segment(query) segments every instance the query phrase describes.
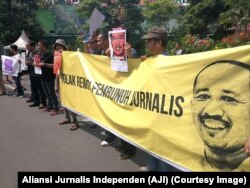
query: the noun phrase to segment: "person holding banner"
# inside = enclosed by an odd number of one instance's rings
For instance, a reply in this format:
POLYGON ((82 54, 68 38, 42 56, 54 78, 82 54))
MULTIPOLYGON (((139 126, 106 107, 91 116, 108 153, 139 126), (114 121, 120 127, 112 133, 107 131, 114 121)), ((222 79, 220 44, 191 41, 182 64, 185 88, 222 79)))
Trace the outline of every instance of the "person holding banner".
MULTIPOLYGON (((135 155, 136 151, 136 147, 128 142, 124 141, 126 140, 121 139, 121 153, 119 157, 120 160, 125 160, 131 158, 135 155)), ((127 42, 124 44, 125 54, 127 57, 128 58, 138 58, 138 56, 137 52, 133 47, 132 49, 132 45, 128 42, 130 37, 130 31, 127 30, 126 33, 126 38, 127 42)))
MULTIPOLYGON (((101 55, 107 55, 105 56, 109 55, 106 53, 109 51, 109 47, 108 34, 100 33, 97 37, 97 46, 100 51, 101 51, 101 55)), ((110 132, 106 131, 107 136, 106 139, 101 142, 101 146, 105 147, 110 145, 114 143, 116 140, 116 136, 110 132)))
MULTIPOLYGON (((79 126, 77 121, 76 114, 73 112, 64 107, 63 108, 65 115, 65 119, 59 123, 60 125, 71 124, 70 130, 75 130, 79 128, 79 126)), ((58 39, 54 42, 56 43, 53 45, 54 50, 54 54, 57 53, 63 53, 61 52, 67 49, 67 47, 65 41, 62 39, 58 39)), ((59 76, 58 71, 55 71, 56 75, 56 91, 59 95, 60 92, 59 81, 59 76)), ((60 71, 61 63, 63 62, 59 62, 60 66, 58 67, 60 71)), ((56 63, 55 58, 55 54, 54 57, 54 63, 56 63)), ((60 59, 61 61, 63 60, 61 59, 60 59)))
MULTIPOLYGON (((144 39, 146 43, 146 47, 152 56, 161 55, 168 55, 168 54, 165 49, 166 49, 167 43, 167 33, 165 29, 156 27, 148 31, 148 33, 141 38, 144 39)), ((150 156, 148 165, 140 168, 140 171, 144 172, 149 171, 160 171, 162 172, 173 171, 173 167, 172 166, 153 156, 150 156)), ((144 55, 141 59, 144 60, 147 56, 144 55)))
POLYGON ((18 69, 18 74, 19 75, 15 76, 12 77, 15 82, 16 86, 17 96, 21 98, 25 97, 24 96, 24 92, 23 88, 21 84, 21 79, 22 73, 21 75, 22 70, 21 72, 21 67, 20 54, 18 53, 18 49, 17 45, 13 44, 11 45, 10 46, 10 52, 12 53, 14 58, 18 59, 19 68, 18 69))
POLYGON ((191 103, 193 118, 194 123, 201 138, 204 144, 204 155, 201 160, 200 163, 205 170, 212 171, 230 171, 234 170, 239 171, 250 171, 249 160, 247 154, 244 150, 244 144, 246 152, 249 144, 250 132, 249 116, 250 112, 250 89, 249 85, 250 81, 250 65, 248 64, 232 60, 222 60, 211 63, 200 71, 197 75, 194 81, 193 96, 191 103))
POLYGON ((98 49, 97 44, 97 39, 96 41, 97 35, 97 31, 95 31, 91 37, 85 42, 84 43, 84 52, 86 53, 95 54, 99 55, 97 54, 101 54, 101 51, 98 49))

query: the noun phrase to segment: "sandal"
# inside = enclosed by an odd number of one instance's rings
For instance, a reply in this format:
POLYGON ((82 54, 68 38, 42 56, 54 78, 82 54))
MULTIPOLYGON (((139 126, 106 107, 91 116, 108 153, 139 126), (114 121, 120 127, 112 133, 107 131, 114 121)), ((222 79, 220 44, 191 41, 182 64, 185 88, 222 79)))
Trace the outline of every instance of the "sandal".
POLYGON ((75 123, 74 123, 72 124, 71 125, 70 130, 75 130, 79 128, 79 125, 75 123))
POLYGON ((62 125, 71 123, 71 121, 69 120, 65 120, 61 122, 58 124, 62 125))

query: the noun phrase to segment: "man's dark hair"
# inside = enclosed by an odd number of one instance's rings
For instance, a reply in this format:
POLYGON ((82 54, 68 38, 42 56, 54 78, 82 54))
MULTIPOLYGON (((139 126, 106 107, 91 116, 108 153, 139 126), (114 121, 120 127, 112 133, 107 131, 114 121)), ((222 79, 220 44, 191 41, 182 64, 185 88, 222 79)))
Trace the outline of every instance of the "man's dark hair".
POLYGON ((35 48, 35 44, 36 45, 34 41, 29 41, 26 43, 35 48))
POLYGON ((250 65, 248 64, 233 60, 219 60, 221 61, 216 61, 208 65, 201 70, 196 76, 194 82, 193 89, 193 91, 197 83, 197 80, 199 76, 203 71, 209 67, 210 67, 216 64, 230 64, 238 66, 247 70, 250 71, 250 65))
POLYGON ((39 42, 43 44, 47 49, 48 47, 48 42, 47 41, 42 39, 43 40, 39 40, 39 42))
POLYGON ((9 46, 11 47, 10 48, 15 50, 16 52, 18 49, 17 45, 13 44, 9 46))

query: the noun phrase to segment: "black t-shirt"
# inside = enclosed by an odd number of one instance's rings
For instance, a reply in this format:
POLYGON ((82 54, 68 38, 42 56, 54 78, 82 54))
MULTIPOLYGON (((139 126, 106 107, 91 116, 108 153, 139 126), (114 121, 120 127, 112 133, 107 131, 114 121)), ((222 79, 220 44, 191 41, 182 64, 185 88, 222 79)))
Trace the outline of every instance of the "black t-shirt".
MULTIPOLYGON (((54 80, 55 78, 55 74, 53 72, 53 68, 49 68, 45 66, 42 66, 42 79, 45 80, 54 80)), ((44 52, 46 53, 42 53, 40 54, 41 60, 41 62, 48 64, 53 64, 53 58, 54 60, 52 53, 48 52, 44 52)))

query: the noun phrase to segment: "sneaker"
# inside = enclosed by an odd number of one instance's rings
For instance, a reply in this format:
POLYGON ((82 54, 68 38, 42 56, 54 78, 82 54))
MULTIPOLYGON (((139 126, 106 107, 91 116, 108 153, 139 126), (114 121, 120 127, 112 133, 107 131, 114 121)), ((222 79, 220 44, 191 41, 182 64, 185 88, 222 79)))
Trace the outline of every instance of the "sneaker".
POLYGON ((107 132, 105 131, 101 131, 101 135, 104 136, 108 135, 107 134, 107 132))
POLYGON ((114 143, 116 141, 116 137, 110 136, 108 136, 105 140, 101 142, 101 146, 105 147, 110 145, 114 143))
POLYGON ((150 172, 151 171, 149 167, 150 166, 143 166, 145 167, 140 167, 140 172, 150 172))
POLYGON ((53 110, 50 114, 50 116, 53 116, 58 115, 58 111, 53 110))
POLYGON ((96 125, 92 125, 89 129, 92 131, 95 131, 101 128, 99 126, 95 124, 96 125))
POLYGON ((24 98, 24 95, 19 95, 19 98, 24 98))

